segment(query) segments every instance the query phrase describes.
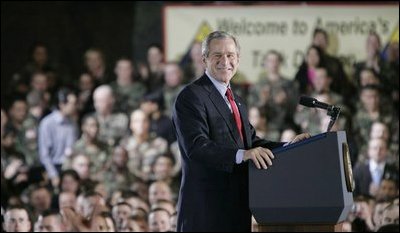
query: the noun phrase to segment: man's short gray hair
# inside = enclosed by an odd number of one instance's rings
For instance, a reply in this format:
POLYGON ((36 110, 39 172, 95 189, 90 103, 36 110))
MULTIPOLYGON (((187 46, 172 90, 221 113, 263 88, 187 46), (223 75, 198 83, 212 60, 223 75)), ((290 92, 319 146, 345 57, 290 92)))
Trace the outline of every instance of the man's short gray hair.
POLYGON ((209 56, 209 47, 212 40, 217 39, 222 39, 229 38, 233 40, 235 42, 237 54, 239 57, 240 51, 240 46, 237 39, 232 35, 224 31, 215 31, 211 33, 203 40, 202 45, 202 56, 207 57, 209 56))
POLYGON ((113 97, 114 97, 113 91, 111 87, 108 85, 104 84, 98 87, 94 90, 93 97, 96 98, 96 96, 103 95, 109 95, 113 97))

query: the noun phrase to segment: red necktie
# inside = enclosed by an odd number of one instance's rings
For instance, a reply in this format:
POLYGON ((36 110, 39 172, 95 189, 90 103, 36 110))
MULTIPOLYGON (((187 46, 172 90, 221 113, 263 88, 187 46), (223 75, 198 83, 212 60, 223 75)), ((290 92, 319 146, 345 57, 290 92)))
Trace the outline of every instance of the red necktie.
POLYGON ((234 101, 233 94, 230 88, 228 88, 226 92, 226 95, 231 106, 231 107, 236 124, 238 130, 241 138, 243 142, 242 126, 242 123, 240 114, 237 106, 235 102, 234 101))

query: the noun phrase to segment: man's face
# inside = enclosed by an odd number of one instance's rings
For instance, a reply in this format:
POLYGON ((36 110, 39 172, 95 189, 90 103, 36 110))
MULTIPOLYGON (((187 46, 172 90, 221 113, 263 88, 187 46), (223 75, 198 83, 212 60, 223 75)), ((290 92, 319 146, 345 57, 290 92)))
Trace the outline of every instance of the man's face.
POLYGON ((51 204, 51 197, 49 191, 44 188, 40 188, 40 189, 34 191, 31 195, 31 201, 32 205, 35 209, 39 211, 43 211, 49 209, 51 204))
POLYGON ((10 115, 11 119, 20 123, 22 123, 26 117, 27 115, 28 107, 25 101, 15 101, 10 110, 10 115))
POLYGON ((149 231, 152 232, 164 232, 169 231, 171 227, 168 213, 165 211, 158 211, 154 212, 149 215, 149 231))
POLYGON ((93 71, 94 70, 102 66, 103 66, 103 62, 102 57, 100 53, 96 51, 91 51, 87 53, 86 58, 86 64, 89 70, 93 71))
POLYGON ((154 183, 156 184, 151 185, 149 189, 149 200, 150 204, 152 204, 156 203, 157 200, 161 200, 163 199, 167 200, 171 200, 171 192, 168 186, 164 183, 154 183))
POLYGON ((79 181, 75 180, 71 175, 68 175, 64 177, 61 184, 61 188, 63 192, 71 192, 76 193, 79 188, 79 181))
POLYGON ((40 73, 33 75, 31 85, 34 90, 43 91, 43 92, 47 90, 48 89, 48 85, 47 76, 44 74, 40 73))
POLYGON ((378 138, 384 139, 384 140, 388 141, 389 137, 389 132, 387 127, 384 123, 376 122, 371 126, 371 130, 370 137, 371 139, 378 138))
POLYGON ((208 71, 209 71, 211 76, 221 82, 228 84, 229 82, 235 74, 237 70, 239 63, 239 58, 237 49, 234 41, 230 38, 225 38, 223 39, 215 39, 210 42, 209 51, 208 56, 203 58, 208 71))
POLYGON ((396 197, 397 195, 397 189, 395 181, 383 179, 380 185, 376 199, 380 200, 381 201, 390 201, 396 197))
POLYGON ((61 221, 60 217, 55 215, 51 215, 44 217, 42 221, 41 231, 44 232, 63 232, 64 230, 61 221))
POLYGON ((94 85, 94 83, 92 77, 87 73, 82 73, 79 80, 79 87, 80 91, 89 91, 93 89, 94 85))
POLYGON ((131 114, 130 130, 131 129, 134 135, 142 135, 148 133, 150 127, 150 123, 148 118, 147 117, 144 112, 140 111, 136 111, 131 114))
POLYGON ((119 167, 124 167, 128 161, 128 156, 127 151, 122 148, 116 148, 113 154, 112 160, 113 158, 113 163, 115 164, 119 167))
POLYGON ((171 87, 175 87, 179 85, 181 81, 181 71, 178 65, 174 64, 169 64, 165 66, 164 71, 165 75, 164 78, 167 86, 171 87))
POLYGON ((88 118, 84 124, 83 127, 83 132, 91 138, 91 139, 96 138, 97 134, 98 134, 99 128, 98 124, 95 118, 88 118))
POLYGON ((115 206, 112 210, 112 215, 115 221, 117 226, 121 227, 124 222, 129 218, 129 214, 130 215, 132 210, 131 210, 130 206, 126 205, 117 205, 119 206, 115 206))
POLYGON ((113 106, 114 102, 114 98, 111 92, 103 91, 101 92, 95 92, 93 99, 94 101, 94 106, 96 110, 96 112, 100 114, 101 115, 105 115, 109 113, 111 113, 113 106))
POLYGON ((319 93, 326 91, 329 89, 330 82, 329 78, 325 69, 316 69, 315 74, 315 78, 313 83, 315 90, 319 93))
POLYGON ((70 192, 61 192, 59 196, 59 203, 60 209, 68 207, 74 207, 76 203, 76 195, 74 193, 70 192))
POLYGON ((273 53, 271 53, 267 55, 264 62, 264 65, 267 71, 271 73, 277 73, 279 72, 280 64, 280 60, 278 55, 273 53))
POLYGON ((117 64, 115 70, 115 74, 116 74, 118 79, 121 79, 121 81, 125 81, 126 82, 131 81, 133 70, 132 63, 128 60, 119 60, 117 64))
POLYGON ((89 178, 90 173, 89 169, 90 165, 90 162, 87 156, 83 155, 77 155, 77 156, 72 162, 72 168, 79 174, 80 178, 84 180, 89 178))
POLYGON ((173 165, 172 161, 168 158, 164 157, 161 157, 157 159, 154 165, 154 173, 156 178, 161 180, 169 178, 171 175, 173 165))
POLYGON ((77 109, 77 97, 73 94, 69 94, 67 98, 67 102, 65 103, 61 103, 60 106, 60 110, 67 116, 73 116, 75 113, 77 109))
POLYGON ((148 58, 148 61, 150 65, 156 65, 161 63, 163 58, 163 54, 162 53, 159 49, 160 48, 154 47, 150 47, 147 54, 148 58))
POLYGON ((386 159, 387 151, 387 146, 385 141, 381 139, 371 139, 369 142, 368 148, 369 158, 379 163, 384 161, 386 159))
POLYGON ((366 89, 361 92, 361 101, 365 109, 373 111, 377 109, 379 105, 380 101, 378 92, 374 90, 368 89, 366 89))
POLYGON ((30 231, 31 227, 31 223, 29 219, 28 214, 25 209, 12 209, 8 211, 7 211, 4 217, 4 230, 7 232, 26 232, 30 231))

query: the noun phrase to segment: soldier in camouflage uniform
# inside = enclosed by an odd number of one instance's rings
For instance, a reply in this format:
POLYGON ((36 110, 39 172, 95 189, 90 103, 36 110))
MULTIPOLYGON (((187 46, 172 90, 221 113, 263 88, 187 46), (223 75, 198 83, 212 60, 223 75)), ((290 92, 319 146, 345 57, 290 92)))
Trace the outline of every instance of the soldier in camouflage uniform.
MULTIPOLYGON (((382 45, 380 36, 374 31, 370 31, 367 37, 366 42, 366 50, 365 54, 367 55, 364 60, 354 64, 354 71, 353 77, 360 77, 361 71, 365 68, 369 68, 375 71, 375 73, 379 79, 383 89, 384 94, 390 97, 398 95, 399 89, 399 78, 398 63, 395 62, 391 64, 383 59, 382 59, 381 55, 381 51, 382 45)), ((397 49, 397 55, 398 53, 398 47, 397 49)), ((399 100, 397 96, 397 101, 399 100)))
MULTIPOLYGON (((335 92, 331 90, 332 83, 332 79, 331 75, 326 68, 321 67, 315 69, 315 77, 313 82, 313 86, 314 90, 312 95, 323 99, 319 101, 327 100, 331 104, 340 107, 340 112, 339 117, 341 121, 346 122, 340 130, 345 130, 350 131, 350 124, 351 120, 350 109, 345 103, 342 96, 335 92)), ((325 132, 326 128, 324 131, 325 132)))
POLYGON ((116 81, 112 82, 110 85, 113 90, 115 97, 115 110, 128 114, 139 107, 140 101, 143 96, 147 91, 145 85, 133 79, 133 66, 131 60, 125 58, 121 58, 116 62, 115 73, 117 77, 116 81))
POLYGON ((128 120, 127 116, 123 113, 113 113, 113 107, 115 102, 113 93, 111 87, 107 85, 102 85, 95 89, 93 97, 94 105, 96 110, 95 115, 99 123, 100 128, 99 133, 99 140, 106 142, 110 146, 117 145, 119 141, 122 137, 126 135, 127 131, 128 124, 128 120))
MULTIPOLYGON (((338 121, 342 121, 343 128, 340 130, 349 130, 348 125, 350 120, 348 107, 343 103, 343 98, 335 92, 331 91, 330 87, 332 82, 332 79, 326 68, 315 68, 315 76, 314 80, 312 84, 313 90, 312 96, 321 102, 323 102, 340 107, 341 110, 338 121)), ((303 131, 307 131, 313 134, 317 134, 322 132, 326 132, 327 128, 321 128, 322 121, 327 115, 327 111, 325 110, 309 108, 304 108, 302 105, 297 108, 302 110, 298 111, 295 115, 295 122, 300 125, 303 131)))
POLYGON ((38 137, 38 133, 39 119, 30 114, 29 114, 25 121, 24 121, 20 132, 19 133, 16 144, 19 151, 21 151, 25 156, 25 160, 28 166, 32 167, 35 166, 40 166, 41 164, 39 157, 38 150, 38 142, 37 144, 38 137))
MULTIPOLYGON (((324 65, 330 74, 331 80, 332 80, 331 85, 331 90, 339 94, 346 100, 350 97, 355 88, 352 82, 348 79, 343 65, 339 58, 331 54, 328 53, 329 42, 329 38, 328 34, 325 30, 320 28, 316 28, 313 33, 312 45, 316 46, 321 49, 322 53, 322 60, 324 61, 324 65)), ((344 104, 348 104, 347 102, 344 104)))
POLYGON ((164 75, 165 83, 163 87, 164 107, 165 107, 164 112, 167 116, 171 117, 172 116, 172 112, 173 104, 174 103, 177 96, 182 89, 183 88, 182 81, 182 71, 178 65, 179 64, 173 63, 169 63, 165 65, 164 70, 164 75))
MULTIPOLYGON (((26 137, 26 130, 24 127, 24 123, 27 118, 28 114, 28 107, 27 103, 25 99, 19 98, 15 98, 12 102, 10 107, 8 111, 9 116, 9 120, 7 123, 6 128, 9 133, 9 138, 13 138, 13 150, 24 157, 22 160, 29 163, 29 165, 33 164, 34 160, 38 161, 38 157, 36 153, 36 160, 35 155, 29 154, 25 143, 26 137)), ((27 135, 29 136, 37 138, 36 134, 34 135, 27 135)))
POLYGON ((282 76, 280 69, 283 59, 280 53, 274 50, 272 50, 267 53, 263 62, 264 71, 260 75, 259 79, 250 89, 248 100, 250 106, 255 106, 263 108, 266 113, 267 123, 267 132, 269 140, 278 140, 280 133, 284 125, 288 124, 294 113, 297 102, 298 92, 294 82, 282 76))
MULTIPOLYGON (((357 142, 360 148, 364 148, 363 145, 367 145, 369 139, 369 135, 372 123, 375 121, 379 121, 391 126, 393 121, 392 109, 388 106, 382 106, 380 103, 380 96, 379 87, 375 85, 367 85, 361 88, 359 102, 357 105, 357 110, 356 114, 353 118, 353 128, 354 132, 357 136, 357 142)), ((358 156, 362 161, 366 157, 362 156, 358 156)))
POLYGON ((27 102, 29 106, 29 110, 28 115, 24 121, 23 121, 21 129, 16 143, 21 152, 25 155, 25 159, 28 166, 32 167, 35 166, 41 166, 38 150, 38 129, 39 123, 45 111, 44 106, 44 93, 37 91, 31 91, 27 97, 27 102))
POLYGON ((249 91, 248 104, 251 106, 264 106, 271 102, 273 97, 279 93, 282 89, 286 91, 285 92, 290 94, 288 97, 287 104, 288 108, 290 108, 294 111, 297 101, 298 92, 295 83, 282 76, 280 72, 281 63, 284 61, 280 53, 274 50, 270 50, 265 57, 263 65, 264 69, 265 69, 260 75, 257 82, 252 85, 249 91))
POLYGON ((82 153, 86 155, 89 159, 91 164, 90 169, 91 178, 98 178, 100 173, 103 171, 106 165, 109 161, 111 152, 110 147, 105 143, 101 141, 97 138, 99 130, 99 125, 97 119, 92 115, 88 115, 83 118, 81 130, 82 130, 82 135, 80 139, 73 145, 73 151, 76 153, 82 153))
POLYGON ((343 111, 343 100, 342 96, 331 90, 332 78, 330 74, 328 72, 326 68, 321 67, 315 69, 315 77, 312 84, 313 88, 313 90, 312 95, 325 94, 327 94, 332 104, 337 105, 341 105, 341 114, 343 111))
POLYGON ((134 183, 137 178, 130 172, 127 165, 128 163, 128 153, 122 146, 116 146, 112 154, 112 159, 109 161, 101 175, 101 181, 103 181, 107 192, 108 192, 109 196, 114 192, 121 189, 126 189, 134 183))
POLYGON ((168 148, 168 144, 166 140, 162 138, 158 137, 151 137, 149 130, 150 124, 150 120, 148 116, 141 110, 137 110, 131 113, 131 120, 130 127, 132 134, 124 139, 121 144, 128 152, 129 158, 128 167, 131 172, 138 177, 146 181, 149 180, 151 171, 151 165, 154 161, 157 156, 166 153, 168 148))

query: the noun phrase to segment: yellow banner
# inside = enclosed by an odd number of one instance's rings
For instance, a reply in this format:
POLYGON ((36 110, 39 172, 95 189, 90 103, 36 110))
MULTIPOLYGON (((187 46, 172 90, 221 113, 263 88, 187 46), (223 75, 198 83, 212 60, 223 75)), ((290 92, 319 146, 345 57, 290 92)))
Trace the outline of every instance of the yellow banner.
POLYGON ((268 5, 246 6, 232 6, 228 5, 214 6, 165 6, 164 11, 164 43, 167 61, 179 61, 187 52, 192 41, 200 41, 210 32, 216 30, 228 31, 238 37, 241 47, 240 72, 244 74, 249 82, 254 82, 262 71, 262 62, 266 52, 272 49, 279 51, 284 57, 282 72, 288 78, 293 78, 308 46, 311 44, 313 30, 317 27, 325 29, 329 34, 330 46, 328 50, 330 54, 337 56, 349 67, 353 63, 364 59, 366 55, 365 47, 367 34, 371 30, 378 32, 381 37, 383 43, 391 39, 392 32, 398 28, 399 17, 398 4, 391 5, 268 5))

